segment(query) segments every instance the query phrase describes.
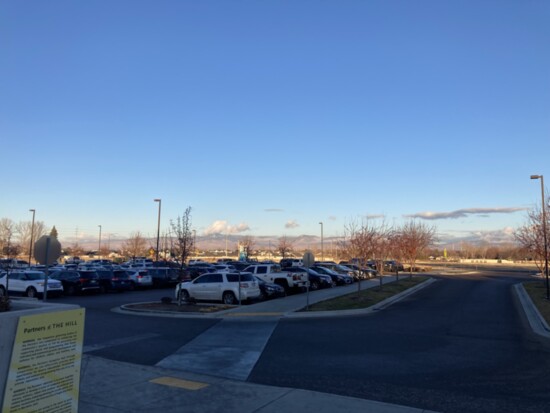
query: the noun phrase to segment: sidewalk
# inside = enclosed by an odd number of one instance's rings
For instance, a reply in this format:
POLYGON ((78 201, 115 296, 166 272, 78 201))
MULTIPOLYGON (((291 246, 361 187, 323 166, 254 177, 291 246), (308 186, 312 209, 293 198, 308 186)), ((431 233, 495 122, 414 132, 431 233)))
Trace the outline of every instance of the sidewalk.
POLYGON ((262 385, 205 376, 157 367, 131 364, 84 355, 82 360, 79 413, 163 412, 210 413, 214 412, 233 413, 271 413, 304 412, 328 413, 343 412, 380 413, 429 413, 425 410, 361 399, 311 391, 262 385))
MULTIPOLYGON (((259 413, 310 412, 323 413, 346 412, 379 413, 420 413, 429 411, 420 409, 312 391, 288 388, 273 387, 156 366, 144 366, 103 359, 85 354, 82 361, 79 412, 83 413, 146 412, 161 411, 165 413, 175 412, 204 413, 218 412, 259 413)), ((224 318, 287 317, 335 316, 327 312, 294 312, 306 306, 308 299, 306 293, 239 307, 213 314, 190 315, 186 314, 165 314, 131 311, 123 308, 116 311, 138 315, 170 316, 179 317, 224 318)), ((357 291, 357 283, 347 286, 310 292, 309 304, 357 291)), ((398 296, 392 297, 393 303, 436 280, 432 279, 398 296)), ((379 285, 379 279, 361 281, 361 290, 379 285)), ((383 283, 395 281, 395 276, 384 276, 383 283)), ((374 308, 381 308, 392 303, 378 303, 374 308)), ((352 310, 364 313, 374 309, 352 310)), ((348 312, 333 312, 341 316, 348 312)))

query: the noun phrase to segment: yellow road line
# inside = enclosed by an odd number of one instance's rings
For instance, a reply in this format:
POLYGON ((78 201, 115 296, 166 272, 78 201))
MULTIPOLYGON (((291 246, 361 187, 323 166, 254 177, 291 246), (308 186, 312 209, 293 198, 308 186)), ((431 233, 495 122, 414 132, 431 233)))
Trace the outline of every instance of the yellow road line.
POLYGON ((163 385, 174 387, 182 388, 188 390, 199 390, 208 386, 208 384, 180 379, 172 377, 160 377, 150 380, 150 382, 163 385))

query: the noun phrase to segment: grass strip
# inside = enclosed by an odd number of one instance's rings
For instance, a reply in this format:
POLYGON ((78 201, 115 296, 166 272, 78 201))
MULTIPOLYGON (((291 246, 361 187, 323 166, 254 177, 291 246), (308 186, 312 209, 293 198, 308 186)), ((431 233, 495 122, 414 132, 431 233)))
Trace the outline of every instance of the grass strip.
POLYGON ((531 298, 531 299, 541 314, 550 326, 550 301, 546 299, 546 287, 545 280, 537 280, 535 281, 529 281, 522 283, 525 289, 531 298))
POLYGON ((309 311, 329 311, 346 310, 367 308, 417 285, 426 280, 430 277, 424 276, 414 276, 411 280, 407 275, 397 281, 387 283, 382 286, 378 286, 345 295, 328 300, 319 302, 309 306, 309 311))

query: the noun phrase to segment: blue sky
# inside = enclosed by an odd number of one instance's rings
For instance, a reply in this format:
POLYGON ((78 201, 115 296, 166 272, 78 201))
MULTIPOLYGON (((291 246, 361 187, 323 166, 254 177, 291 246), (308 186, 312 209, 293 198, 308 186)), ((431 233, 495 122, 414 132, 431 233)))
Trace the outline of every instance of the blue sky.
POLYGON ((103 233, 119 238, 138 230, 149 236, 156 234, 157 206, 153 199, 162 198, 162 231, 190 205, 196 233, 231 232, 251 236, 317 234, 322 220, 325 236, 340 236, 349 220, 384 215, 386 222, 399 224, 411 216, 429 217, 443 238, 506 233, 525 222, 525 210, 540 202, 540 183, 529 179, 530 174, 545 174, 550 183, 550 3, 546 1, 239 1, 23 1, 7 0, 0 2, 0 135, 4 176, 0 215, 16 221, 32 219, 28 208, 36 208, 36 219, 57 227, 61 238, 95 236, 101 224, 103 233))

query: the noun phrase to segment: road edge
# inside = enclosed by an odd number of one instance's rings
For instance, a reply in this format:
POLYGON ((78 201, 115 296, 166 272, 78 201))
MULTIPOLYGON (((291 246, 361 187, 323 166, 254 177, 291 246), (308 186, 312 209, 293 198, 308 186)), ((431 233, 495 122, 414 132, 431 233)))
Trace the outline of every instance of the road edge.
POLYGON ((533 332, 537 334, 546 338, 550 338, 550 328, 545 320, 531 299, 531 298, 525 289, 522 283, 514 284, 514 290, 521 304, 521 305, 533 332))
POLYGON ((437 281, 437 279, 430 277, 425 281, 400 293, 386 299, 370 307, 362 309, 331 311, 290 312, 283 314, 283 318, 314 318, 335 317, 357 315, 363 315, 382 310, 404 299, 422 289, 427 287, 437 281))

